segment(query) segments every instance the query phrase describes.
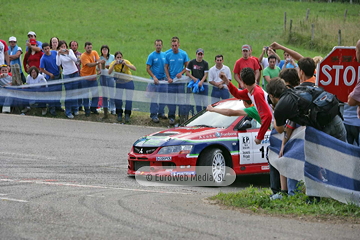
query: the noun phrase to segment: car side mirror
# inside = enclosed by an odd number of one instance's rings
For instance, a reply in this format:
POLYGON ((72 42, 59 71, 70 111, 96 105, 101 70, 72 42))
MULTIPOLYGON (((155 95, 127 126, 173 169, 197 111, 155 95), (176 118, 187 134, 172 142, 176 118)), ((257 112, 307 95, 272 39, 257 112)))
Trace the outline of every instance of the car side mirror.
POLYGON ((239 130, 245 130, 252 127, 251 121, 249 120, 245 120, 240 126, 238 129, 239 130))

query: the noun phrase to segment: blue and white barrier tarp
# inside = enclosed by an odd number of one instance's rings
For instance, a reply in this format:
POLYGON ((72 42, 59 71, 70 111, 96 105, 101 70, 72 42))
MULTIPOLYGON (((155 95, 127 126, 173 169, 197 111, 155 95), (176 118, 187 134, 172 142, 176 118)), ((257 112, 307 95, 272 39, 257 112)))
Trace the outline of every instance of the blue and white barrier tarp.
POLYGON ((300 127, 294 130, 293 134, 287 144, 285 145, 284 156, 280 158, 278 156, 280 150, 282 138, 282 134, 273 131, 270 139, 269 160, 272 165, 279 170, 280 174, 293 179, 304 181, 306 188, 306 194, 310 196, 329 197, 344 203, 353 203, 360 206, 360 147, 343 142, 323 132, 311 127, 300 127))

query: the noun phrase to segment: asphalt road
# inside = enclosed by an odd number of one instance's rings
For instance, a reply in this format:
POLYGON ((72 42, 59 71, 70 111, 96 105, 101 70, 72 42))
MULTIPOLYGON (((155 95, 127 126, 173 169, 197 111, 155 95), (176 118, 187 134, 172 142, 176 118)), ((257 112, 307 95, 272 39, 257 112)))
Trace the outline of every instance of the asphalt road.
POLYGON ((127 154, 133 142, 144 134, 160 130, 156 128, 47 118, 0 114, 0 134, 1 138, 0 153, 0 239, 166 239, 266 239, 359 239, 360 225, 335 224, 307 222, 295 219, 245 214, 235 210, 225 209, 207 202, 206 198, 220 192, 238 191, 250 185, 268 187, 268 176, 241 177, 230 187, 218 188, 194 187, 147 187, 139 185, 134 178, 127 177, 127 154))

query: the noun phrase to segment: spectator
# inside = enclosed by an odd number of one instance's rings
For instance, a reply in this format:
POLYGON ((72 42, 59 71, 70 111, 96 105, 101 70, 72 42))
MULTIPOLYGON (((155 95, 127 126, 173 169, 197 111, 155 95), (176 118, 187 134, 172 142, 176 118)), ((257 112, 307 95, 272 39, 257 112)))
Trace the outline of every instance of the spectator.
POLYGON ((160 81, 165 81, 165 74, 164 70, 165 58, 165 53, 161 51, 163 46, 163 42, 161 39, 157 39, 154 44, 155 46, 155 50, 148 57, 146 64, 146 70, 153 80, 153 83, 148 83, 148 88, 152 89, 153 93, 151 97, 150 110, 150 117, 154 123, 159 123, 159 118, 164 119, 168 119, 165 115, 164 109, 167 104, 160 103, 167 99, 162 98, 167 92, 168 88, 168 84, 160 84, 159 80, 160 81))
POLYGON ((261 87, 256 84, 255 77, 255 73, 253 69, 249 68, 243 68, 241 72, 241 76, 240 77, 244 83, 245 90, 239 90, 230 82, 225 73, 221 72, 220 77, 228 86, 230 91, 233 96, 239 99, 246 100, 251 100, 255 106, 260 116, 262 124, 258 134, 255 140, 255 144, 260 144, 263 139, 265 134, 267 130, 270 126, 272 119, 272 115, 270 107, 267 102, 267 94, 263 91, 261 87))
MULTIPOLYGON (((168 93, 172 94, 171 99, 174 100, 174 103, 179 102, 179 106, 180 124, 184 122, 188 113, 187 110, 186 99, 184 99, 179 95, 185 93, 185 83, 175 83, 174 80, 175 78, 180 79, 185 72, 189 60, 187 53, 179 50, 180 44, 179 40, 173 37, 172 42, 172 50, 166 54, 166 59, 164 68, 167 79, 169 84, 168 87, 168 93)), ((172 103, 168 105, 169 109, 169 113, 168 117, 170 126, 175 124, 175 119, 176 105, 172 103)))
POLYGON ((257 122, 261 124, 261 119, 255 107, 252 103, 251 100, 243 100, 243 103, 245 107, 243 110, 235 110, 231 109, 215 108, 211 105, 209 105, 207 106, 207 110, 211 112, 216 112, 223 115, 228 116, 247 116, 251 118, 256 120, 257 122))
MULTIPOLYGON (((118 116, 116 121, 122 122, 123 109, 122 107, 123 103, 122 99, 124 89, 126 96, 125 113, 125 123, 129 123, 132 109, 132 102, 134 86, 134 82, 130 78, 120 77, 115 76, 116 84, 116 96, 115 100, 116 112, 118 116)), ((119 51, 115 53, 115 60, 110 64, 109 71, 109 75, 114 71, 118 73, 129 74, 127 75, 132 75, 131 70, 136 71, 136 67, 129 61, 123 58, 123 53, 119 51)))
MULTIPOLYGON (((82 81, 82 88, 88 89, 87 91, 90 91, 90 88, 94 87, 98 87, 97 77, 92 75, 96 75, 97 71, 96 67, 100 64, 105 63, 105 60, 100 60, 100 58, 98 54, 95 50, 92 50, 92 43, 90 42, 85 42, 85 51, 81 56, 81 63, 82 67, 80 73, 81 76, 84 77, 89 76, 93 76, 86 79, 82 81)), ((89 106, 90 104, 90 96, 89 92, 86 94, 88 94, 87 98, 83 99, 84 106, 85 110, 85 116, 89 118, 91 112, 95 114, 99 114, 96 109, 97 109, 99 98, 93 96, 91 100, 91 107, 89 106)))
POLYGON ((7 45, 5 41, 0 39, 0 65, 7 64, 7 66, 10 66, 10 61, 8 51, 9 50, 7 45))
MULTIPOLYGON (((47 82, 45 78, 42 74, 39 73, 39 69, 37 67, 33 66, 29 68, 29 75, 28 75, 26 80, 26 84, 30 85, 35 84, 46 84, 47 82)), ((37 101, 38 107, 42 109, 42 113, 43 117, 47 112, 46 103, 42 101, 37 101)), ((30 104, 28 104, 28 105, 23 111, 22 109, 22 113, 25 113, 29 111, 30 109, 30 104)), ((42 86, 40 86, 32 87, 37 89, 42 87, 46 87, 46 85, 42 86)))
POLYGON ((281 61, 279 56, 276 54, 276 50, 271 48, 272 47, 263 47, 262 52, 258 59, 261 64, 263 68, 264 69, 269 66, 268 58, 265 58, 263 57, 266 52, 267 57, 271 56, 272 55, 276 57, 276 66, 278 66, 280 62, 281 61))
POLYGON ((227 66, 223 64, 224 58, 223 60, 223 55, 216 55, 215 58, 215 65, 209 69, 209 83, 213 85, 212 94, 211 92, 211 97, 214 98, 213 102, 218 101, 221 99, 228 99, 230 95, 229 92, 227 85, 224 82, 219 76, 220 72, 224 72, 229 80, 231 81, 232 78, 230 68, 227 66))
MULTIPOLYGON (((80 73, 81 67, 81 63, 80 59, 81 55, 81 52, 78 51, 78 42, 73 40, 74 41, 70 41, 69 46, 70 44, 70 48, 74 51, 73 52, 77 59, 76 65, 78 69, 79 75, 80 73)), ((82 110, 80 111, 84 110, 83 107, 83 100, 82 98, 78 98, 78 101, 79 111, 82 110)), ((78 81, 78 85, 77 88, 80 89, 81 87, 81 83, 82 82, 78 81)))
POLYGON ((243 45, 242 48, 242 58, 238 59, 235 64, 234 67, 234 71, 233 69, 235 80, 238 82, 240 90, 245 88, 245 86, 242 79, 240 74, 243 68, 250 68, 254 70, 255 78, 256 79, 258 79, 260 75, 259 73, 260 66, 257 60, 256 59, 251 57, 251 47, 248 45, 243 45))
MULTIPOLYGON (((304 116, 302 116, 298 105, 298 101, 297 97, 291 94, 291 89, 288 90, 284 81, 280 79, 275 79, 270 82, 267 87, 269 97, 274 107, 274 115, 276 124, 275 125, 275 129, 280 133, 284 132, 286 121, 288 119, 300 125, 304 122, 300 119, 304 116)), ((323 129, 318 129, 342 141, 346 141, 346 135, 345 128, 341 119, 340 116, 336 115, 331 122, 325 125, 323 129)), ((316 123, 313 127, 317 128, 316 123)))
POLYGON ((344 120, 344 124, 346 129, 347 142, 356 146, 360 146, 360 120, 357 116, 357 107, 355 106, 350 106, 346 103, 345 102, 344 108, 344 112, 343 116, 344 120))
POLYGON ((30 38, 29 43, 31 47, 27 48, 28 49, 24 57, 23 63, 24 69, 27 73, 28 73, 30 67, 35 66, 38 70, 40 67, 40 59, 42 58, 43 54, 43 52, 41 51, 36 51, 35 48, 36 50, 35 46, 37 46, 37 42, 35 39, 31 39, 30 38))
MULTIPOLYGON (((42 46, 44 54, 40 60, 40 71, 46 75, 45 77, 48 82, 51 81, 57 80, 61 78, 59 66, 56 63, 57 52, 50 49, 50 45, 47 43, 43 43, 42 46)), ((52 116, 56 116, 56 110, 60 110, 61 108, 60 98, 57 100, 52 100, 49 104, 49 111, 52 116)), ((49 91, 55 93, 60 91, 61 93, 62 89, 62 85, 60 84, 53 84, 49 86, 49 91)))
MULTIPOLYGON (((9 70, 7 65, 5 63, 4 65, 0 65, 0 87, 12 86, 12 76, 9 75, 9 70)), ((2 109, 2 113, 9 113, 11 112, 11 108, 13 101, 13 99, 14 98, 5 96, 6 97, 0 97, 0 105, 3 106, 2 109)))
MULTIPOLYGON (((198 85, 196 87, 199 91, 194 93, 194 98, 196 106, 196 109, 197 113, 198 113, 207 107, 208 103, 207 99, 208 95, 208 85, 203 82, 207 82, 207 78, 209 69, 207 61, 203 60, 204 54, 204 49, 200 48, 196 50, 196 58, 190 61, 187 66, 186 69, 186 75, 191 78, 194 83, 198 85), (203 87, 203 91, 201 91, 201 87, 203 87)), ((188 117, 189 116, 186 116, 186 121, 188 117)))
POLYGON ((22 70, 21 61, 22 48, 17 45, 17 41, 16 37, 13 36, 9 38, 9 48, 8 52, 10 61, 10 65, 18 64, 20 69, 20 73, 22 82, 25 83, 26 81, 26 79, 22 70))
MULTIPOLYGON (((115 102, 114 98, 115 90, 114 91, 115 83, 114 79, 112 76, 108 76, 102 75, 100 78, 100 83, 103 88, 103 103, 104 115, 104 119, 108 119, 108 110, 115 112, 115 102)), ((114 55, 110 54, 110 50, 108 46, 107 45, 103 45, 100 50, 101 54, 100 59, 105 61, 105 69, 109 69, 110 64, 115 60, 114 55)))
POLYGON ((268 58, 268 63, 269 65, 265 68, 263 72, 263 76, 264 86, 263 85, 264 90, 266 90, 266 86, 271 79, 278 76, 280 72, 280 69, 276 64, 277 59, 275 55, 270 55, 268 58))
MULTIPOLYGON (((68 44, 64 41, 59 41, 59 49, 56 56, 56 62, 57 66, 62 66, 63 72, 63 79, 75 78, 80 76, 76 65, 77 59, 75 55, 72 50, 73 49, 68 49, 68 44)), ((79 115, 78 105, 78 101, 74 97, 74 90, 78 89, 78 81, 74 82, 67 82, 64 84, 66 92, 65 107, 65 115, 71 119, 75 116, 79 115)))
POLYGON ((33 51, 38 52, 42 51, 42 42, 36 40, 36 33, 32 31, 29 31, 27 37, 28 35, 28 40, 26 42, 26 51, 30 50, 29 49, 29 48, 33 51), (29 40, 34 39, 36 43, 35 45, 33 41, 32 42, 29 40))
MULTIPOLYGON (((351 93, 349 94, 348 99, 348 104, 351 106, 358 106, 357 111, 358 118, 360 118, 360 81, 358 81, 355 87, 351 93)), ((356 45, 356 59, 359 64, 360 62, 360 41, 359 39, 356 45)))
POLYGON ((59 38, 57 37, 54 37, 50 38, 50 42, 49 40, 51 50, 57 51, 59 46, 59 38))

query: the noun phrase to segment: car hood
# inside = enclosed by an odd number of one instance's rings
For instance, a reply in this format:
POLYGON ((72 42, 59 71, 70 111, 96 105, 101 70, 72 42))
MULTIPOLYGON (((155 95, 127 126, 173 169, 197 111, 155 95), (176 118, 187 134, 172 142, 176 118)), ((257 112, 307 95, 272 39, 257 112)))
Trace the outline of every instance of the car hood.
POLYGON ((175 145, 180 144, 189 140, 194 140, 208 138, 215 138, 221 136, 221 131, 225 130, 221 128, 197 127, 179 127, 176 128, 165 130, 148 135, 141 138, 137 140, 134 144, 134 146, 143 147, 150 147, 168 145, 175 145))

